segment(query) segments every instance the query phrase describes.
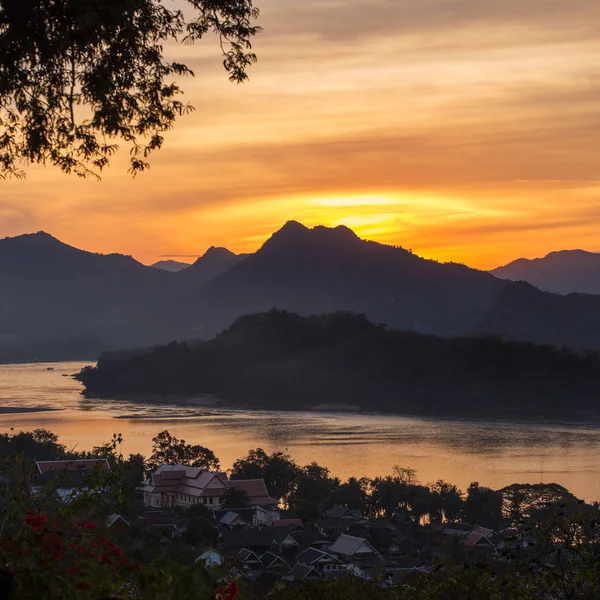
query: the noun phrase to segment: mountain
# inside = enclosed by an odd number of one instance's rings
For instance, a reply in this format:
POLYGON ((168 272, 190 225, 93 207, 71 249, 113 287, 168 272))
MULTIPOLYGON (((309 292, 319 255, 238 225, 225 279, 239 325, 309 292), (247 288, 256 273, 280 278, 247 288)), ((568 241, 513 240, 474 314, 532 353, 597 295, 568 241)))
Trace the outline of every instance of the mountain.
POLYGON ((157 269, 170 272, 179 272, 190 267, 190 263, 172 260, 163 260, 155 263, 149 266, 157 269))
POLYGON ((91 348, 82 356, 87 356, 103 347, 149 340, 128 324, 130 315, 142 307, 164 302, 177 284, 175 275, 145 266, 128 256, 117 254, 103 255, 80 250, 63 243, 45 232, 0 239, 0 357, 6 361, 8 354, 43 341, 88 340, 82 346, 91 348))
POLYGON ((320 405, 349 404, 365 410, 452 416, 585 418, 600 416, 600 356, 597 352, 586 356, 545 346, 504 342, 490 337, 447 339, 394 330, 371 323, 362 316, 344 313, 306 317, 283 311, 272 310, 266 313, 242 317, 214 339, 206 342, 173 344, 138 352, 121 352, 101 355, 96 368, 86 368, 77 377, 86 386, 86 395, 115 398, 137 398, 173 401, 173 397, 181 396, 186 398, 213 393, 227 405, 284 410, 302 410, 320 405))
POLYGON ((475 334, 493 334, 509 340, 524 341, 583 349, 600 349, 600 295, 574 294, 563 295, 546 293, 525 282, 519 282, 507 286, 487 312, 471 331, 475 334))
MULTIPOLYGON (((346 227, 329 228, 320 226, 310 229, 292 220, 277 232, 256 252, 197 290, 180 299, 161 314, 153 315, 152 321, 168 323, 180 339, 212 336, 241 315, 265 311, 275 307, 307 315, 343 310, 364 313, 371 319, 394 327, 444 335, 457 334, 472 328, 493 303, 507 284, 488 273, 455 264, 442 264, 421 258, 404 249, 362 240, 346 227)), ((181 274, 190 275, 192 267, 181 274)))
POLYGON ((199 285, 203 284, 220 275, 243 260, 248 255, 237 255, 225 248, 211 246, 204 255, 200 257, 190 266, 185 271, 184 277, 188 281, 199 285))
POLYGON ((600 294, 600 254, 581 250, 567 250, 549 253, 546 257, 531 260, 522 258, 490 272, 497 277, 514 281, 526 281, 544 291, 566 294, 576 292, 590 294, 600 294))

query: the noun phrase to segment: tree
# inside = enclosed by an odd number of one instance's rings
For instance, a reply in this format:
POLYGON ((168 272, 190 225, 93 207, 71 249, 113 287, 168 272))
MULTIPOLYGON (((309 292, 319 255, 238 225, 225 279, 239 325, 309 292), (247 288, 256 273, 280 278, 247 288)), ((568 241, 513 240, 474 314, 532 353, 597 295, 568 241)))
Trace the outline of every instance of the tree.
POLYGON ((233 82, 243 82, 247 77, 246 69, 257 59, 251 49, 251 39, 261 29, 253 24, 259 13, 250 0, 184 0, 177 9, 159 0, 0 0, 0 177, 25 175, 18 165, 20 161, 50 164, 83 177, 96 174, 104 168, 117 148, 115 141, 121 138, 130 148, 130 172, 135 175, 149 166, 146 160, 149 154, 163 145, 163 133, 171 129, 177 117, 193 109, 179 100, 181 89, 170 78, 194 74, 185 64, 165 60, 163 45, 170 42, 192 43, 210 32, 217 34, 223 54, 223 64, 233 82))
POLYGON ((57 460, 65 457, 65 446, 59 443, 57 435, 45 429, 37 429, 30 432, 21 432, 14 434, 4 434, 0 435, 0 453, 4 455, 12 453, 21 454, 26 458, 32 460, 57 460))
POLYGON ((442 480, 438 480, 431 488, 432 495, 431 500, 431 520, 440 522, 444 520, 452 522, 459 519, 463 510, 463 504, 462 493, 457 487, 442 480))
POLYGON ((479 525, 493 529, 498 529, 502 526, 503 516, 502 512, 503 504, 502 494, 491 489, 480 485, 478 482, 473 482, 469 486, 464 504, 464 515, 467 522, 474 525, 479 525))
POLYGON ((206 518, 192 518, 189 522, 186 528, 184 536, 186 540, 190 545, 195 546, 203 543, 209 545, 215 545, 219 536, 219 532, 211 522, 206 518))
POLYGON ((314 462, 300 469, 298 476, 297 485, 290 499, 291 508, 295 511, 300 518, 309 518, 317 516, 322 513, 324 507, 326 502, 340 485, 339 479, 330 477, 330 471, 314 462))
POLYGON ((236 460, 230 472, 231 479, 264 479, 267 488, 272 496, 279 500, 283 499, 285 505, 287 505, 289 495, 294 489, 300 469, 290 456, 282 452, 275 452, 269 455, 260 447, 249 451, 245 458, 236 460))
POLYGON ((218 470, 220 466, 219 460, 212 451, 202 446, 186 444, 184 439, 180 440, 165 430, 153 438, 153 452, 147 464, 150 470, 154 470, 162 464, 167 464, 171 465, 176 464, 189 466, 207 470, 218 470))
POLYGON ((334 490, 330 497, 331 504, 338 504, 353 509, 357 509, 365 512, 368 500, 367 489, 370 482, 365 478, 357 479, 352 477, 347 481, 334 490))
POLYGON ((222 508, 225 509, 243 509, 249 507, 249 497, 247 492, 242 489, 234 487, 229 487, 223 495, 222 508))

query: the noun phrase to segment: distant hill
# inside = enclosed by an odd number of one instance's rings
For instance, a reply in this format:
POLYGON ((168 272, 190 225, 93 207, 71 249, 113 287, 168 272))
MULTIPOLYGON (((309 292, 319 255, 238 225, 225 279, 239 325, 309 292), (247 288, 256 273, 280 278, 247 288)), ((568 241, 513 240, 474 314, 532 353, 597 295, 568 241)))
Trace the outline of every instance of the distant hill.
POLYGON ((363 240, 346 227, 306 227, 292 220, 275 233, 252 255, 237 255, 224 248, 212 248, 183 271, 170 272, 142 265, 129 256, 96 254, 71 247, 44 232, 0 240, 0 361, 95 357, 101 350, 149 346, 175 339, 210 339, 242 315, 265 312, 273 308, 291 311, 305 316, 343 311, 365 314, 371 321, 404 330, 442 336, 489 333, 511 339, 572 346, 578 348, 600 348, 600 296, 569 295, 561 297, 458 264, 444 264, 421 258, 406 249, 363 240))
POLYGON ((157 269, 166 271, 171 272, 179 272, 190 267, 190 263, 172 260, 163 260, 155 263, 150 266, 157 269))
MULTIPOLYGON (((470 329, 493 303, 507 284, 489 274, 456 264, 442 264, 421 258, 404 249, 362 240, 346 227, 309 229, 296 222, 289 222, 267 241, 259 250, 194 292, 183 297, 162 314, 153 316, 153 321, 169 322, 176 330, 179 338, 207 337, 215 334, 241 315, 268 310, 273 307, 289 310, 305 315, 347 310, 366 314, 370 319, 396 327, 437 334, 456 334, 470 329)), ((182 273, 189 276, 193 266, 182 273)))
POLYGON ((187 278, 186 280, 199 286, 207 282, 224 273, 228 270, 242 261, 247 255, 237 255, 225 248, 211 246, 204 255, 200 257, 190 266, 185 271, 183 277, 187 278))
POLYGON ((584 349, 600 349, 600 295, 574 294, 563 295, 546 293, 525 282, 519 282, 506 287, 489 310, 473 329, 471 333, 482 333, 498 335, 505 339, 531 342, 584 349))
POLYGON ((98 345, 112 346, 111 339, 122 344, 138 338, 137 333, 127 327, 128 316, 142 305, 159 304, 167 298, 175 284, 174 274, 147 267, 130 257, 118 254, 104 255, 79 250, 61 242, 44 231, 0 240, 0 347, 10 345, 18 346, 31 339, 98 339, 98 345))
POLYGON ((101 356, 96 368, 86 368, 79 375, 88 395, 162 400, 168 397, 215 394, 227 405, 293 410, 302 410, 321 404, 351 404, 364 410, 474 417, 598 417, 600 413, 600 356, 596 353, 585 355, 544 346, 501 341, 492 337, 446 339, 393 330, 370 323, 363 316, 343 313, 305 318, 283 311, 274 311, 242 317, 213 340, 191 344, 178 343, 138 352, 114 353, 101 356))
POLYGON ((500 278, 515 281, 526 281, 544 291, 566 294, 576 292, 590 294, 600 294, 600 254, 581 250, 566 250, 549 253, 546 257, 531 260, 522 258, 491 271, 492 274, 500 278))

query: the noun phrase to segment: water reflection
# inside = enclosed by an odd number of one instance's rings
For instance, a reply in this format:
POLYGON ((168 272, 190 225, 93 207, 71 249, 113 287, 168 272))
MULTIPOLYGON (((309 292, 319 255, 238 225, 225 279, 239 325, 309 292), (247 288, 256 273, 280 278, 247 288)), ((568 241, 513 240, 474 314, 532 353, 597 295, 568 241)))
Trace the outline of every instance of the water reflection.
POLYGON ((46 408, 61 409, 56 412, 38 412, 0 415, 0 429, 46 427, 56 432, 67 445, 88 448, 108 440, 114 432, 121 432, 125 438, 124 451, 149 453, 152 436, 166 428, 177 436, 213 448, 226 468, 251 448, 260 446, 268 450, 288 450, 301 464, 316 460, 341 477, 387 475, 395 464, 416 468, 422 481, 449 480, 464 489, 474 480, 496 488, 515 482, 557 481, 588 500, 597 499, 600 494, 600 467, 596 464, 600 444, 600 428, 587 424, 546 424, 430 419, 378 415, 243 411, 224 409, 86 399, 81 396, 79 383, 61 375, 74 373, 84 365, 77 363, 52 364, 54 371, 47 371, 45 365, 0 365, 0 407, 46 408))

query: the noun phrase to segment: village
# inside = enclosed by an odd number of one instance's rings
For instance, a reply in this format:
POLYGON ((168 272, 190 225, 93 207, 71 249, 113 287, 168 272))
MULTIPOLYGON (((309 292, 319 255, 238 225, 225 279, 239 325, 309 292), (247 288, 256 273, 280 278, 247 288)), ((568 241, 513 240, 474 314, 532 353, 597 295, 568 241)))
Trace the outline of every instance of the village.
MULTIPOLYGON (((228 576, 244 582, 256 593, 264 596, 278 586, 293 585, 308 581, 325 582, 347 577, 376 582, 383 587, 406 585, 415 577, 426 577, 445 562, 482 561, 501 573, 508 551, 525 551, 531 540, 517 529, 510 527, 497 531, 474 524, 447 522, 436 524, 416 523, 399 511, 376 518, 366 518, 359 509, 333 504, 317 516, 303 519, 289 510, 281 508, 279 500, 271 496, 263 479, 230 479, 226 473, 187 466, 163 464, 150 473, 137 489, 139 504, 127 510, 106 517, 106 529, 123 542, 139 540, 146 546, 155 543, 164 553, 174 548, 187 554, 186 560, 201 564, 208 569, 226 570, 228 576)), ((92 473, 110 472, 111 466, 107 460, 95 458, 54 461, 36 461, 35 492, 54 482, 54 489, 63 502, 70 502, 82 493, 82 486, 92 473)))

